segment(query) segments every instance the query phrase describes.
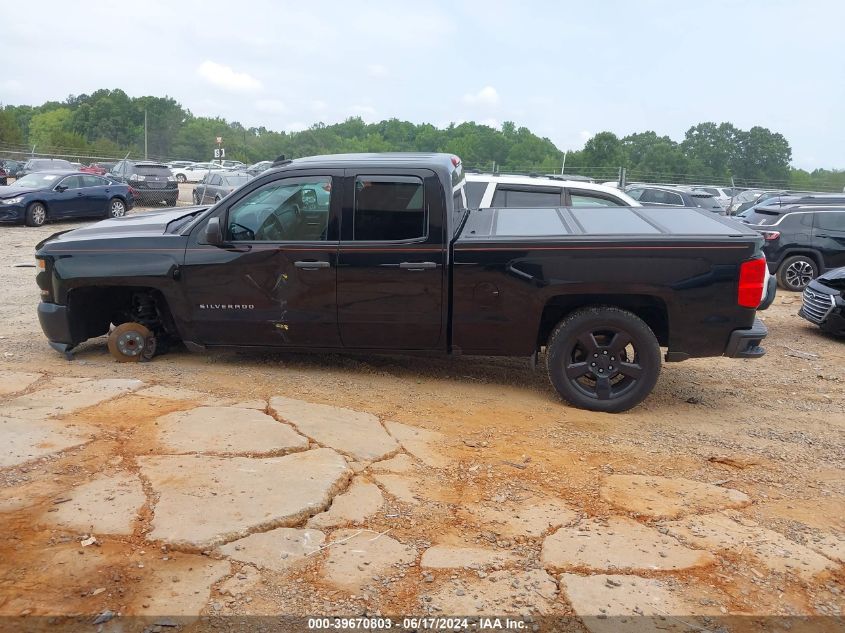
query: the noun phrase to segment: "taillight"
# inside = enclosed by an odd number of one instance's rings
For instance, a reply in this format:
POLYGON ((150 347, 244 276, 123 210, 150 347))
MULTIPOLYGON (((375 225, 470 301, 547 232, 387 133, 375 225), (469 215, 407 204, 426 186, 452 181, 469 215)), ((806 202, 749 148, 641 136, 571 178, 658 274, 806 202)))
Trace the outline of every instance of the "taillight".
POLYGON ((779 231, 762 231, 763 238, 767 241, 773 241, 778 239, 781 235, 779 231))
POLYGON ((451 155, 451 162, 454 167, 456 167, 461 164, 461 159, 458 157, 453 155, 452 157, 451 155))
POLYGON ((764 286, 766 275, 766 258, 760 258, 746 261, 741 264, 739 275, 738 296, 737 301, 740 306, 750 308, 757 308, 762 300, 764 286))

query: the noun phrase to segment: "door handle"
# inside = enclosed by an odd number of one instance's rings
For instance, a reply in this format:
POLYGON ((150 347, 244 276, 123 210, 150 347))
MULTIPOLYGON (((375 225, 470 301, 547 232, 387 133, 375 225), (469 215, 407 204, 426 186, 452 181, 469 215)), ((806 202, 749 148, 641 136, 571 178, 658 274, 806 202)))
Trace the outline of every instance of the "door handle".
POLYGON ((401 262, 398 268, 413 271, 417 271, 437 268, 438 264, 434 262, 401 262))
POLYGON ((831 237, 827 234, 816 234, 815 237, 822 238, 826 238, 831 237))
POLYGON ((308 270, 312 270, 330 268, 330 263, 326 261, 296 261, 294 264, 296 268, 308 270))

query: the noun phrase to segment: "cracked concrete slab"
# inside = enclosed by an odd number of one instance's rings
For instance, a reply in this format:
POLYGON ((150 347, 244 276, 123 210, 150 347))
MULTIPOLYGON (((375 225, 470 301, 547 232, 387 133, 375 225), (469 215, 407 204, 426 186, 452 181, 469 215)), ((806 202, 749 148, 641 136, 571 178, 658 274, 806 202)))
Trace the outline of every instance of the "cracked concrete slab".
POLYGON ((396 453, 400 447, 381 425, 377 417, 371 414, 328 405, 317 404, 281 397, 275 397, 270 399, 270 411, 276 417, 293 425, 303 434, 324 446, 328 446, 359 461, 370 461, 382 459, 396 453))
POLYGON ((412 478, 400 475, 392 474, 374 474, 373 479, 384 488, 386 492, 400 501, 410 504, 416 504, 420 503, 417 487, 418 481, 412 478))
POLYGON ((206 557, 192 556, 180 556, 166 561, 152 559, 148 562, 149 570, 136 601, 141 603, 130 610, 132 615, 183 617, 198 616, 207 605, 209 600, 212 586, 231 573, 231 562, 224 560, 213 560, 206 557))
POLYGON ((337 587, 354 593, 364 586, 373 583, 373 576, 392 576, 398 572, 398 567, 412 564, 416 559, 416 550, 412 547, 403 544, 387 535, 368 530, 363 531, 351 529, 337 531, 332 534, 328 549, 328 554, 321 569, 325 580, 337 587))
POLYGON ((598 519, 583 521, 572 527, 562 528, 544 540, 541 552, 541 561, 545 567, 559 570, 581 569, 585 568, 595 571, 635 571, 678 570, 704 566, 715 563, 715 557, 708 552, 687 548, 674 538, 626 517, 611 517, 605 520, 598 519))
POLYGON ((388 431, 402 446, 408 453, 428 466, 435 468, 444 468, 450 464, 451 460, 445 456, 435 447, 445 439, 442 433, 408 425, 397 422, 388 421, 384 423, 388 431))
POLYGON ((369 469, 374 472, 386 472, 400 474, 407 473, 413 471, 415 467, 414 461, 407 453, 400 453, 389 459, 372 463, 369 469))
POLYGON ((294 525, 325 509, 333 497, 345 487, 351 475, 344 458, 331 449, 317 449, 280 457, 264 458, 194 456, 147 456, 138 459, 142 475, 147 478, 159 497, 148 540, 161 540, 177 548, 192 550, 205 549, 243 537, 253 531, 294 525))
POLYGON ((833 570, 837 567, 831 560, 807 547, 794 542, 779 533, 760 526, 755 522, 738 515, 734 518, 723 513, 712 513, 663 524, 670 534, 695 546, 717 551, 729 551, 738 555, 743 554, 754 556, 763 565, 772 571, 780 573, 791 573, 808 580, 823 572, 833 570))
POLYGON ((222 406, 230 403, 229 401, 214 396, 208 393, 200 391, 164 385, 152 385, 141 389, 136 392, 136 395, 156 399, 162 399, 180 401, 192 402, 202 406, 222 406))
POLYGON ((572 523, 578 518, 578 514, 563 499, 549 498, 535 501, 519 503, 508 502, 494 506, 477 504, 468 506, 461 512, 485 528, 505 536, 520 536, 539 537, 553 529, 572 523))
POLYGON ((58 526, 82 532, 100 535, 131 535, 139 512, 146 499, 140 480, 137 475, 123 471, 112 474, 103 474, 62 494, 71 500, 54 506, 51 510, 55 511, 43 514, 43 519, 58 526))
POLYGON ((518 559, 511 551, 503 550, 443 545, 435 545, 425 551, 421 558, 420 566, 424 568, 439 569, 468 568, 484 568, 513 562, 518 559))
POLYGON ((362 523, 379 511, 384 503, 384 497, 379 487, 371 483, 366 483, 356 477, 345 492, 334 498, 328 510, 312 517, 307 523, 308 527, 325 528, 348 524, 362 523))
POLYGON ((651 633, 655 631, 665 631, 680 633, 702 627, 688 624, 693 614, 720 613, 712 608, 708 609, 683 598, 670 581, 666 581, 629 575, 606 575, 602 574, 586 576, 571 574, 564 574, 560 576, 560 592, 567 598, 587 629, 593 633, 651 633), (678 620, 679 615, 684 621, 678 620))
POLYGON ((167 452, 182 453, 248 454, 257 455, 280 455, 307 449, 309 445, 308 439, 298 433, 291 427, 258 410, 228 406, 202 406, 190 410, 171 413, 156 419, 159 441, 165 448, 167 452))
POLYGON ((750 498, 741 491, 683 478, 672 478, 657 476, 633 475, 612 475, 607 477, 600 490, 602 499, 621 509, 650 517, 675 518, 692 513, 710 512, 721 509, 743 507, 751 503, 750 498))
POLYGON ((131 379, 68 379, 61 382, 57 388, 43 389, 13 398, 4 409, 4 414, 13 417, 38 420, 48 417, 65 416, 114 398, 138 390, 144 385, 143 381, 131 379))
POLYGON ((0 468, 7 468, 87 443, 97 431, 96 427, 80 424, 71 424, 50 420, 13 417, 0 417, 0 435, 3 439, 3 444, 0 450, 0 468))
POLYGON ((43 375, 38 373, 23 372, 0 370, 0 396, 7 396, 27 389, 41 379, 43 375))
POLYGON ((217 550, 222 554, 237 561, 248 563, 277 572, 284 572, 302 565, 319 551, 325 540, 324 533, 316 529, 278 528, 271 531, 253 534, 222 546, 217 550))
POLYGON ((494 614, 506 614, 510 616, 542 615, 554 612, 557 595, 557 586, 553 578, 541 570, 522 571, 502 570, 491 573, 483 579, 457 579, 452 583, 442 585, 433 594, 430 601, 423 599, 419 605, 424 608, 436 608, 435 614, 460 614, 464 616, 490 616, 494 614))

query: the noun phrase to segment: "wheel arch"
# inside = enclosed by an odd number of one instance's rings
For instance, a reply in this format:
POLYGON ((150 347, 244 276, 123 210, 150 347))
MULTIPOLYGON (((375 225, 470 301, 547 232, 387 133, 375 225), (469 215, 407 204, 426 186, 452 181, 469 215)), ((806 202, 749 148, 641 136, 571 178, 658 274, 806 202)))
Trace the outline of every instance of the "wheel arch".
POLYGON ((668 306, 662 298, 646 294, 623 294, 604 293, 600 294, 560 294, 552 296, 547 299, 542 311, 537 336, 537 347, 545 346, 557 324, 569 314, 577 309, 592 306, 614 307, 626 310, 634 314, 644 321, 654 333, 660 345, 665 347, 669 345, 670 318, 668 306))
POLYGON ((779 272, 785 261, 791 257, 803 255, 812 259, 815 263, 820 274, 824 269, 824 262, 821 253, 810 247, 796 247, 794 248, 786 249, 780 258, 777 264, 777 271, 779 272))

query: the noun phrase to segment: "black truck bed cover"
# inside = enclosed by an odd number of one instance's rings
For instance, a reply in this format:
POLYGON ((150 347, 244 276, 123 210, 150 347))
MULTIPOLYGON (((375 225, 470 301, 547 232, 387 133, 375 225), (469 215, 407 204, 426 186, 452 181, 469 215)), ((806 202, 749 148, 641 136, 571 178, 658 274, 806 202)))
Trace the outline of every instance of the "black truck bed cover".
POLYGON ((606 236, 610 238, 633 237, 640 241, 655 238, 675 237, 699 239, 741 237, 761 237, 759 233, 731 219, 716 215, 711 212, 692 208, 603 207, 549 208, 491 208, 471 211, 457 241, 469 242, 477 240, 511 241, 515 239, 580 239, 606 236))

